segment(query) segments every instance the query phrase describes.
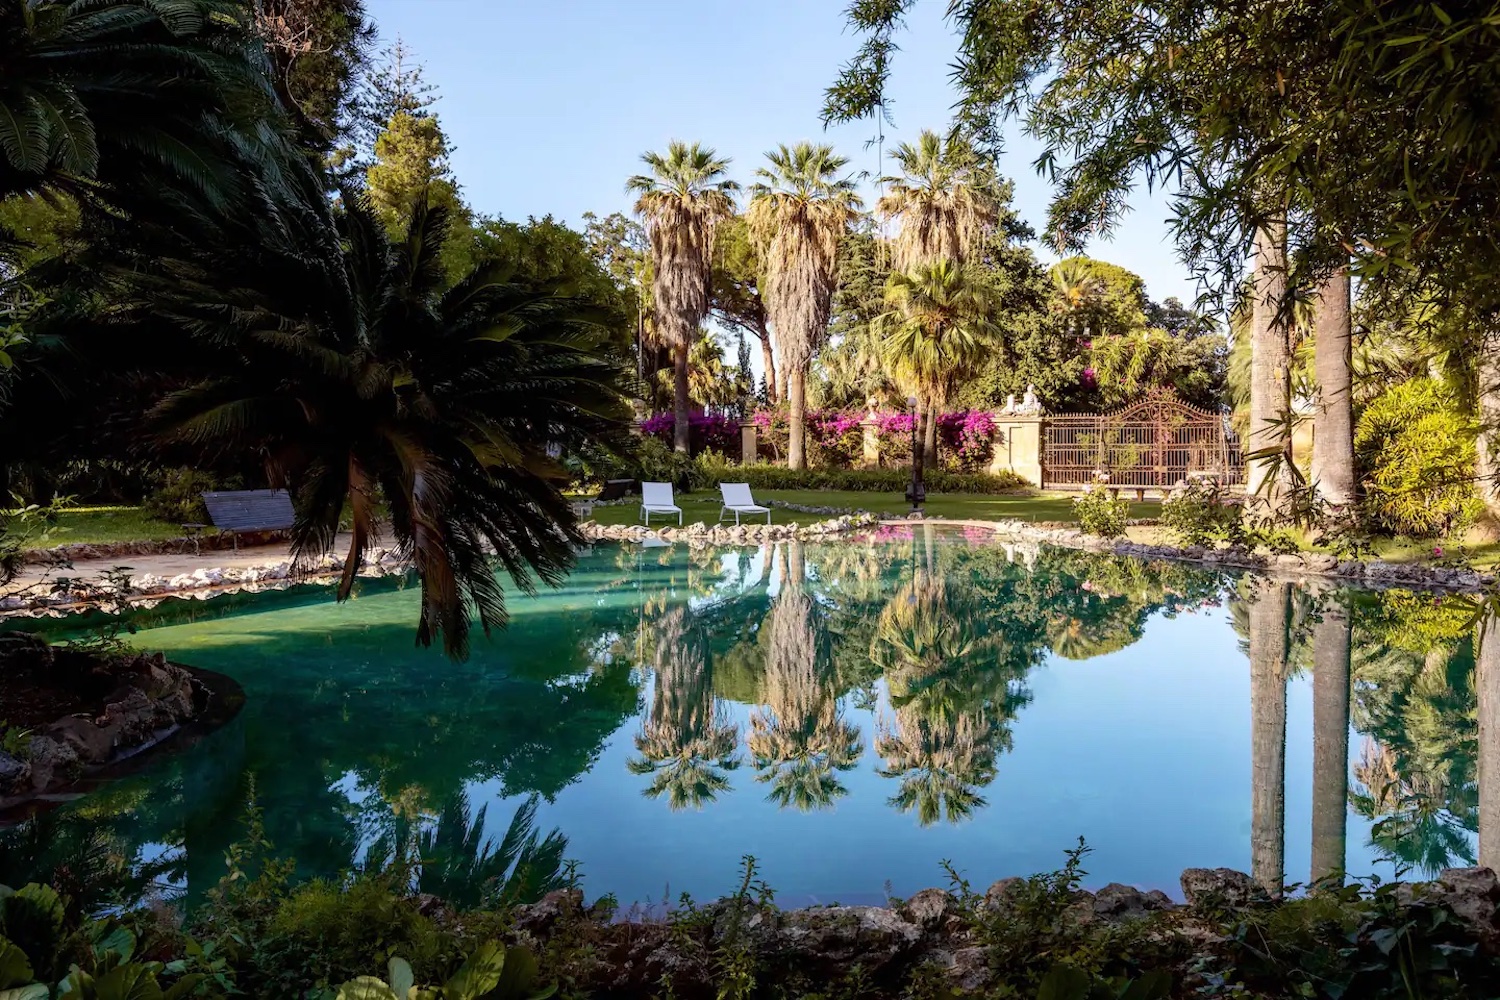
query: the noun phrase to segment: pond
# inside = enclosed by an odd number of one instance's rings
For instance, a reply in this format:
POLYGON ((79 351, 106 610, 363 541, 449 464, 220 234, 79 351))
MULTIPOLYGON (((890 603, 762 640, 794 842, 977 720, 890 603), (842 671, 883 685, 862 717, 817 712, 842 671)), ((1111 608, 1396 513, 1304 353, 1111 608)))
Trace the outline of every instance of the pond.
POLYGON ((497 839, 528 804, 539 836, 556 829, 590 896, 613 892, 624 903, 715 897, 733 888, 742 856, 752 854, 782 903, 871 902, 944 883, 943 860, 976 883, 1060 867, 1064 850, 1086 837, 1088 885, 1119 881, 1180 895, 1176 878, 1184 866, 1227 866, 1297 883, 1342 866, 1358 877, 1411 865, 1419 875, 1475 860, 1480 802, 1474 648, 1462 602, 1398 592, 1310 596, 1301 589, 1189 566, 1015 545, 951 532, 888 529, 857 541, 724 550, 600 545, 585 553, 562 589, 510 600, 511 624, 460 664, 412 645, 418 593, 399 581, 372 581, 346 606, 320 588, 165 605, 143 614, 135 644, 235 677, 248 694, 244 711, 222 731, 46 815, 49 844, 99 830, 112 850, 194 898, 223 875, 225 850, 241 836, 252 789, 270 841, 306 875, 340 873, 392 830, 430 828, 466 805, 497 839))

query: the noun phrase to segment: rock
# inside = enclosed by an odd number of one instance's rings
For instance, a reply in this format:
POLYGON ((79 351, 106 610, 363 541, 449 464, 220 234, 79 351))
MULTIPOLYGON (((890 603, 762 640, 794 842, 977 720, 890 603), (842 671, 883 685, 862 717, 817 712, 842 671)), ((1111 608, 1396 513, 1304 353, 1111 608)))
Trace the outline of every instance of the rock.
POLYGON ((576 889, 564 889, 550 892, 535 904, 517 907, 515 918, 517 928, 536 937, 544 937, 559 924, 580 918, 583 914, 583 893, 576 889))
POLYGON ((948 918, 957 912, 957 903, 951 894, 944 890, 936 888, 929 888, 918 892, 905 902, 903 907, 904 915, 925 930, 930 931, 942 928, 948 918))
POLYGON ((1236 907, 1269 899, 1263 888, 1247 874, 1227 868, 1210 869, 1190 868, 1181 872, 1180 883, 1188 906, 1212 905, 1236 907))
POLYGON ((105 762, 112 756, 116 742, 114 728, 97 726, 90 720, 77 716, 70 716, 55 723, 47 729, 46 735, 55 741, 70 748, 79 763, 86 765, 105 762))
POLYGON ((76 750, 64 743, 48 736, 34 736, 31 742, 30 753, 31 778, 33 791, 43 791, 53 784, 73 780, 81 773, 82 764, 76 750))
POLYGON ((932 958, 946 973, 951 984, 963 993, 978 993, 983 991, 993 978, 994 974, 988 963, 988 949, 978 946, 970 946, 951 951, 940 951, 933 954, 932 958))
POLYGON ((30 763, 0 750, 0 797, 18 794, 24 789, 28 787, 32 769, 30 763))
POLYGON ((1020 877, 1010 877, 996 881, 990 886, 985 895, 985 906, 990 909, 999 909, 1008 905, 1010 898, 1018 890, 1026 885, 1027 880, 1020 877))
POLYGON ((1482 945, 1490 952, 1500 950, 1500 881, 1491 868, 1447 869, 1441 872, 1437 883, 1430 887, 1428 898, 1445 906, 1478 937, 1482 945))
POLYGON ((1156 913, 1173 908, 1172 900, 1159 890, 1144 892, 1134 887, 1118 883, 1110 883, 1094 894, 1092 908, 1094 915, 1107 922, 1122 922, 1144 918, 1156 913))
POLYGON ((864 970, 873 973, 905 958, 916 948, 923 936, 920 928, 885 907, 848 906, 796 911, 786 914, 777 940, 782 960, 800 962, 831 973, 858 961, 864 970))

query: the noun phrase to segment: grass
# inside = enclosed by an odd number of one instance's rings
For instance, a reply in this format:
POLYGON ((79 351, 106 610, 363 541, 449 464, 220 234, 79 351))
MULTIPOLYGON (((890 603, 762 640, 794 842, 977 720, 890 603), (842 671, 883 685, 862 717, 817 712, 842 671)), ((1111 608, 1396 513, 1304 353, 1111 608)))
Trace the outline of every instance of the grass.
POLYGON ((47 537, 32 543, 34 547, 50 547, 71 544, 99 544, 117 542, 169 539, 183 536, 185 532, 180 525, 157 520, 149 516, 143 508, 135 506, 90 506, 69 508, 59 513, 54 526, 47 537))
MULTIPOLYGON (((952 520, 968 519, 987 520, 1015 519, 1029 521, 1073 521, 1071 494, 1041 492, 1029 494, 988 495, 976 494, 931 494, 924 508, 928 514, 952 520)), ((877 513, 905 514, 911 507, 901 494, 848 491, 766 490, 756 492, 756 500, 775 500, 797 504, 849 508, 877 513)), ((713 525, 721 514, 718 494, 705 491, 692 494, 677 494, 677 504, 682 507, 684 525, 700 521, 713 525)), ((633 503, 594 508, 594 519, 602 524, 634 524, 640 521, 639 507, 633 503)), ((809 523, 826 519, 827 515, 808 514, 774 508, 771 520, 777 523, 809 523)), ((1158 502, 1132 503, 1132 517, 1155 517, 1159 512, 1158 502)), ((653 525, 661 515, 653 515, 653 525)))

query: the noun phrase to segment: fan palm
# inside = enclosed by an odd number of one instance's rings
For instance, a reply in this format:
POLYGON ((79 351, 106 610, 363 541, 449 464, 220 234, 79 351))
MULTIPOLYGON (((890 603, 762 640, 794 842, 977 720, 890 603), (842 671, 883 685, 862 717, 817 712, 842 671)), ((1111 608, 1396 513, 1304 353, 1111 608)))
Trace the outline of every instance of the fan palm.
MULTIPOLYGON (((100 195, 138 211, 140 197, 181 208, 194 202, 223 207, 246 193, 251 181, 233 167, 233 160, 258 146, 268 148, 280 141, 273 127, 276 101, 263 45, 254 34, 248 5, 227 0, 15 0, 0 9, 0 197, 46 189, 92 197, 100 195)), ((274 167, 262 160, 262 175, 274 175, 274 167)))
POLYGON ((747 218, 753 238, 760 249, 766 273, 762 293, 769 319, 777 339, 789 412, 788 467, 795 469, 805 468, 806 375, 814 354, 826 338, 837 281, 838 247, 862 205, 851 179, 841 175, 849 160, 836 155, 830 146, 802 142, 793 147, 782 145, 766 154, 770 167, 758 168, 747 218))
POLYGON ((919 823, 926 827, 942 819, 955 823, 970 817, 974 810, 988 804, 978 790, 992 782, 997 775, 996 758, 999 751, 1008 747, 1009 733, 1002 730, 1003 738, 982 716, 962 715, 952 720, 934 719, 913 708, 897 709, 894 720, 882 720, 875 743, 875 752, 884 758, 884 766, 876 771, 881 777, 899 779, 901 785, 888 802, 902 812, 916 811, 919 823))
POLYGON ((446 215, 419 198, 405 240, 393 245, 364 201, 350 194, 334 228, 317 202, 270 207, 221 247, 195 247, 193 260, 153 257, 151 268, 116 281, 117 315, 134 316, 144 328, 186 331, 185 353, 173 369, 196 375, 189 385, 167 395, 148 417, 164 442, 211 462, 220 456, 261 456, 271 480, 294 491, 293 554, 299 567, 314 565, 330 551, 347 508, 352 535, 337 592, 342 600, 379 535, 382 503, 399 553, 413 564, 423 588, 417 638, 425 646, 439 636, 450 656, 466 654, 472 609, 485 632, 506 622, 504 591, 491 556, 523 591, 562 579, 577 539, 572 510, 557 488, 564 474, 548 452, 611 438, 627 418, 618 365, 605 348, 608 337, 590 306, 548 287, 513 283, 504 262, 485 263, 448 289, 440 255, 447 231, 446 215))
POLYGON ((944 259, 890 275, 885 292, 886 311, 876 318, 875 328, 887 366, 924 404, 921 415, 925 467, 935 464, 937 435, 936 415, 961 382, 972 375, 1001 343, 1001 334, 992 320, 996 306, 990 286, 973 278, 955 262, 944 259))
POLYGON ((900 227, 894 246, 893 264, 899 272, 943 259, 964 263, 998 217, 999 203, 992 190, 992 176, 969 143, 954 135, 945 139, 929 129, 922 131, 916 144, 901 143, 889 155, 900 167, 899 175, 881 178, 888 187, 875 206, 879 216, 897 221, 900 227))
POLYGON ((674 362, 675 450, 686 453, 690 448, 688 355, 700 325, 710 311, 713 253, 717 226, 734 214, 734 195, 739 186, 724 176, 730 160, 718 156, 710 147, 673 141, 665 154, 648 152, 641 157, 651 172, 629 178, 627 191, 638 196, 633 210, 644 219, 651 250, 653 272, 651 296, 657 337, 672 351, 674 362))

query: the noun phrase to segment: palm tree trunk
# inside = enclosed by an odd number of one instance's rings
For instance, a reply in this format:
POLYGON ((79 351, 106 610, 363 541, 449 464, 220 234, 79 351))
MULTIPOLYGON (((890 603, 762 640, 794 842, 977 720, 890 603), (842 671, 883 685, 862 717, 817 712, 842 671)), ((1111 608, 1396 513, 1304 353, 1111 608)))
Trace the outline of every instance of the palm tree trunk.
POLYGON ((931 470, 937 467, 938 455, 939 405, 934 398, 928 403, 924 433, 923 458, 923 468, 931 470))
POLYGON ((1475 681, 1477 693, 1478 734, 1478 865, 1500 872, 1500 617, 1492 612, 1486 616, 1479 642, 1475 681))
POLYGON ((915 408, 914 417, 916 424, 914 464, 918 467, 924 469, 929 465, 926 456, 926 445, 929 421, 929 409, 925 406, 920 404, 915 408))
POLYGON ((674 439, 674 447, 676 451, 685 454, 690 452, 689 393, 689 345, 684 343, 674 348, 674 414, 675 418, 674 439))
POLYGON ((805 455, 805 372, 794 369, 786 373, 788 408, 789 442, 788 451, 788 468, 798 470, 806 468, 805 455))
POLYGON ((1352 338, 1349 271, 1341 267, 1319 288, 1315 334, 1315 371, 1318 389, 1313 432, 1312 477, 1322 501, 1343 508, 1354 500, 1356 487, 1354 463, 1352 393, 1352 338))
POLYGON ((1313 635, 1313 787, 1311 881, 1338 878, 1341 885, 1346 863, 1346 828, 1348 785, 1348 742, 1350 703, 1350 645, 1351 627, 1348 613, 1341 605, 1332 604, 1325 609, 1313 635))
POLYGON ((1257 231, 1255 238, 1251 337, 1252 363, 1247 493, 1275 514, 1283 509, 1290 480, 1291 442, 1287 424, 1291 402, 1289 311, 1286 301, 1287 261, 1284 224, 1272 223, 1257 231))
POLYGON ((1491 516, 1500 516, 1500 333, 1492 333, 1482 338, 1477 358, 1478 408, 1479 427, 1477 440, 1476 471, 1479 491, 1491 516))
POLYGON ((760 341, 765 375, 765 381, 768 405, 775 406, 779 401, 779 397, 774 355, 769 330, 761 329, 756 335, 760 341))
POLYGON ((1285 769, 1287 626, 1290 585, 1262 583, 1249 607, 1249 652, 1251 675, 1252 826, 1251 831, 1251 863, 1253 876, 1272 896, 1279 896, 1285 883, 1285 769))

